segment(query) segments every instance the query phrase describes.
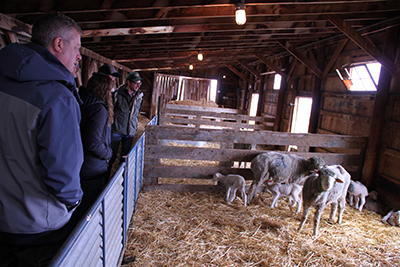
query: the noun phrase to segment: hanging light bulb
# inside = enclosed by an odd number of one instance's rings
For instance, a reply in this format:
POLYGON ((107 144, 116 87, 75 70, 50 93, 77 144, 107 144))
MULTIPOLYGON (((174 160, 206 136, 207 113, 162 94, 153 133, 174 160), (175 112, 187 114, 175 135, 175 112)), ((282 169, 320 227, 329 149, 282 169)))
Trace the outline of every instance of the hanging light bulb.
POLYGON ((203 55, 201 49, 198 53, 197 58, 200 62, 201 61, 203 60, 203 55))
POLYGON ((235 20, 238 25, 244 25, 246 22, 246 16, 245 5, 244 1, 242 1, 236 5, 235 10, 235 20))
POLYGON ((190 71, 191 70, 193 70, 193 65, 191 63, 189 66, 190 71))

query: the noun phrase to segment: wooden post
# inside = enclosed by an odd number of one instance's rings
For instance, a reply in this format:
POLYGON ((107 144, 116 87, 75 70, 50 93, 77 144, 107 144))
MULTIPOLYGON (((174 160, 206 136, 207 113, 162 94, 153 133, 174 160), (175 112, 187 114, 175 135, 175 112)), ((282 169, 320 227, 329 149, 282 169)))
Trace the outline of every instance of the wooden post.
MULTIPOLYGON (((281 126, 283 115, 285 97, 287 90, 288 81, 287 79, 288 75, 287 74, 287 69, 286 72, 280 72, 281 77, 282 76, 280 88, 278 94, 277 104, 275 118, 274 127, 274 131, 279 131, 281 130, 281 126)), ((283 66, 287 66, 284 68, 288 69, 289 63, 289 57, 286 57, 286 58, 282 60, 283 64, 283 66)))
MULTIPOLYGON (((320 110, 321 94, 322 76, 315 76, 315 81, 313 86, 312 105, 309 127, 309 133, 315 133, 317 132, 320 110)), ((318 69, 322 69, 324 60, 325 54, 323 48, 318 48, 317 51, 317 65, 318 69)))
MULTIPOLYGON (((378 164, 379 150, 381 143, 381 139, 384 126, 384 120, 387 106, 388 106, 390 88, 392 77, 392 73, 387 69, 381 66, 381 71, 376 93, 374 106, 371 125, 369 137, 361 177, 361 182, 368 187, 371 187, 378 164)), ((398 27, 395 27, 388 30, 384 50, 384 54, 388 56, 391 60, 395 57, 397 46, 395 40, 397 40, 398 32, 398 27)))

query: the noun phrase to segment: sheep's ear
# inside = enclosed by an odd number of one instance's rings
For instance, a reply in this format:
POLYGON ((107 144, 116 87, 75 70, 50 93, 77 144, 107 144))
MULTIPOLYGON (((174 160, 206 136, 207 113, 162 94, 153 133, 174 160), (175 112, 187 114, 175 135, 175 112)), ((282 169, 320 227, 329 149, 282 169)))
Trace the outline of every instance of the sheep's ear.
POLYGON ((336 182, 340 183, 344 183, 345 182, 341 179, 337 177, 336 178, 336 182))

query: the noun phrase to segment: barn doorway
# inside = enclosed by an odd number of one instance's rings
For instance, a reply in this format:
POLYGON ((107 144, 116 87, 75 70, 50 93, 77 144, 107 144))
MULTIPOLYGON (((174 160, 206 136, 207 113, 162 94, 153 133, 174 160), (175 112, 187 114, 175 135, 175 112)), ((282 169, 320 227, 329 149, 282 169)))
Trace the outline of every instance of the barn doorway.
MULTIPOLYGON (((259 94, 257 93, 253 93, 251 99, 249 113, 248 115, 251 116, 256 116, 257 114, 258 105, 259 101, 259 94)), ((249 124, 255 124, 255 121, 249 121, 249 124)))
MULTIPOLYGON (((312 98, 310 97, 303 97, 299 96, 295 98, 295 101, 293 109, 293 114, 290 133, 308 133, 312 104, 312 98)), ((293 150, 297 150, 297 146, 293 145, 289 145, 289 151, 293 150)))

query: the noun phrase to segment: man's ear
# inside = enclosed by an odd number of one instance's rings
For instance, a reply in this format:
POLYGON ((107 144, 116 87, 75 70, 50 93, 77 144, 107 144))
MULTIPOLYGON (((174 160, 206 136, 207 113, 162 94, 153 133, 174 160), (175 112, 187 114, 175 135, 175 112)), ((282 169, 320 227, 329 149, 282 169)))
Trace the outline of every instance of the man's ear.
POLYGON ((56 37, 53 42, 53 47, 54 51, 59 52, 61 52, 63 48, 63 41, 61 37, 56 37))

